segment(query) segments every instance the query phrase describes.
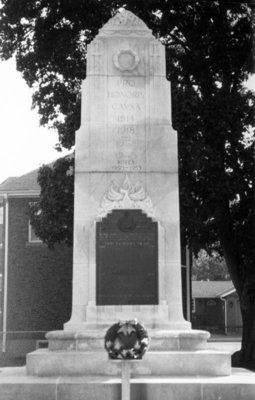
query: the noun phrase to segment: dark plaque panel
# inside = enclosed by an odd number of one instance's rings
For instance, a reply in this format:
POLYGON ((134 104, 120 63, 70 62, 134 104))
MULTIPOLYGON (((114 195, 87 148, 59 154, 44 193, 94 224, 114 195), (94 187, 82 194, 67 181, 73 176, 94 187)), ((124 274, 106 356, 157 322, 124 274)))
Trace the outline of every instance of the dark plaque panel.
POLYGON ((141 210, 114 210, 101 221, 97 223, 96 230, 96 245, 97 297, 97 305, 147 305, 158 304, 158 243, 157 222, 153 222, 151 218, 147 217, 141 210))

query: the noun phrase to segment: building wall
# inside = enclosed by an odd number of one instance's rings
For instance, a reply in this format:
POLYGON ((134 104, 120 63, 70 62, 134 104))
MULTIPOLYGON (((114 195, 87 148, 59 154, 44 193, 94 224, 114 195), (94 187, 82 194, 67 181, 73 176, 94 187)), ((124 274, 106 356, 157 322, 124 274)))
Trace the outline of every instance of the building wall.
POLYGON ((4 259, 4 250, 2 244, 0 244, 0 331, 2 331, 2 322, 3 304, 3 277, 4 259))
POLYGON ((3 284, 3 280, 4 260, 4 249, 3 236, 3 232, 4 224, 3 226, 4 215, 4 211, 3 202, 0 201, 0 331, 2 331, 2 322, 3 302, 3 297, 2 299, 3 291, 2 292, 3 284))
POLYGON ((240 306, 240 302, 236 293, 234 293, 226 297, 227 303, 227 328, 228 332, 234 332, 232 331, 239 332, 239 334, 242 330, 242 320, 240 306))
POLYGON ((193 329, 204 329, 208 330, 212 332, 224 332, 225 324, 224 303, 221 299, 217 298, 195 298, 195 306, 194 311, 192 314, 192 325, 193 329))
POLYGON ((29 219, 28 215, 29 203, 36 199, 18 198, 9 198, 9 207, 8 278, 7 313, 7 351, 14 351, 14 347, 18 347, 17 341, 21 340, 34 340, 45 337, 43 332, 53 330, 62 329, 65 322, 69 320, 71 312, 72 266, 72 249, 62 245, 58 245, 53 251, 49 250, 45 244, 41 243, 29 243, 29 219))
POLYGON ((225 297, 225 301, 223 301, 219 298, 193 298, 192 317, 192 325, 193 329, 206 329, 212 332, 237 333, 242 333, 242 319, 240 307, 240 303, 236 292, 235 292, 225 297), (226 307, 226 316, 225 313, 225 305, 226 307))

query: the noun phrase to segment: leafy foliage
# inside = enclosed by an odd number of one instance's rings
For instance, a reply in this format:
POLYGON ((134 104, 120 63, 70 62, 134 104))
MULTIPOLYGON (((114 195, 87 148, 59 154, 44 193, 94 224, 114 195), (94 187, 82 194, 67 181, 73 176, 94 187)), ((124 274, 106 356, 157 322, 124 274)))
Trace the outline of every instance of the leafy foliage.
POLYGON ((228 280, 230 279, 225 261, 223 257, 222 257, 215 251, 210 255, 203 249, 199 251, 198 256, 193 258, 192 273, 192 280, 215 281, 219 280, 220 281, 228 280))
POLYGON ((58 159, 54 164, 52 168, 49 166, 45 166, 40 168, 38 176, 38 182, 41 187, 41 193, 39 201, 30 205, 30 219, 35 231, 36 235, 40 237, 52 249, 56 243, 65 242, 69 247, 72 243, 73 209, 74 195, 74 156, 66 156, 68 157, 58 159))

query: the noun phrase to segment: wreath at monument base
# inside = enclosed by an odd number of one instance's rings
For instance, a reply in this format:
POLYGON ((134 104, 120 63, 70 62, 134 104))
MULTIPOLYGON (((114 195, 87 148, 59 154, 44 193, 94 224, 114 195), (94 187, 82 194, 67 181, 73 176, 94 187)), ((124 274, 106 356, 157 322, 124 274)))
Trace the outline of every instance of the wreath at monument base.
POLYGON ((149 343, 149 339, 148 334, 144 326, 137 322, 137 320, 132 320, 128 321, 120 321, 114 324, 110 327, 106 333, 105 338, 105 348, 108 353, 110 359, 142 359, 142 358, 148 347, 149 343))

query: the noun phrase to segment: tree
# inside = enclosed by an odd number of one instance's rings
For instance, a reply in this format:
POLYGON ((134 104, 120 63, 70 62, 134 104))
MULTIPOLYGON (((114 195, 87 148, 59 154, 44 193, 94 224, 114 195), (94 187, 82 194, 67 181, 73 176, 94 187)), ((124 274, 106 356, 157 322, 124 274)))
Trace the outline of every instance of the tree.
MULTIPOLYGON (((243 88, 243 82, 253 70, 252 57, 252 5, 233 1, 197 1, 133 0, 121 1, 79 0, 75 2, 68 0, 55 1, 45 0, 2 0, 1 19, 1 57, 6 59, 15 53, 18 68, 29 86, 34 88, 33 103, 41 115, 41 123, 56 128, 59 133, 59 146, 71 148, 74 143, 74 131, 78 128, 80 111, 79 96, 81 79, 85 79, 86 55, 86 46, 105 22, 123 5, 140 17, 165 44, 167 53, 167 74, 173 85, 173 123, 178 132, 179 148, 181 222, 183 233, 191 248, 197 252, 201 247, 209 251, 216 250, 223 254, 232 280, 239 295, 244 326, 241 351, 233 357, 233 364, 255 369, 255 250, 253 241, 254 233, 254 129, 254 94, 243 88)), ((48 208, 57 209, 61 197, 53 195, 50 202, 44 202, 44 194, 50 195, 50 187, 55 192, 54 175, 46 169, 40 172, 39 180, 42 185, 41 210, 45 205, 45 212, 34 218, 35 229, 49 244, 66 238, 72 227, 71 218, 65 218, 65 213, 51 215, 54 236, 44 223, 48 208), (68 228, 63 231, 63 221, 68 228)))
POLYGON ((224 258, 220 256, 217 252, 213 251, 211 256, 203 249, 199 251, 198 256, 193 258, 192 273, 192 280, 200 280, 207 281, 205 280, 214 281, 220 281, 229 280, 230 278, 224 258))
POLYGON ((243 89, 242 84, 248 72, 252 71, 251 54, 252 37, 251 30, 251 21, 247 14, 240 15, 240 8, 229 10, 227 4, 220 3, 215 7, 215 2, 209 13, 199 13, 201 20, 200 29, 185 21, 185 28, 181 30, 186 39, 185 46, 190 46, 183 51, 184 55, 175 64, 170 73, 177 75, 175 96, 179 100, 174 103, 175 126, 179 134, 181 209, 181 223, 192 248, 196 250, 203 247, 211 251, 215 249, 224 255, 230 276, 239 295, 243 322, 242 350, 233 356, 233 365, 246 367, 255 370, 255 298, 254 207, 254 129, 254 95, 243 89))
POLYGON ((44 166, 39 169, 38 177, 37 179, 41 189, 40 198, 40 202, 33 202, 30 207, 30 221, 35 230, 37 236, 41 238, 47 244, 49 248, 54 248, 54 244, 63 242, 68 246, 72 245, 73 239, 73 235, 72 228, 73 224, 74 194, 74 155, 73 155, 58 159, 52 166, 44 166))

